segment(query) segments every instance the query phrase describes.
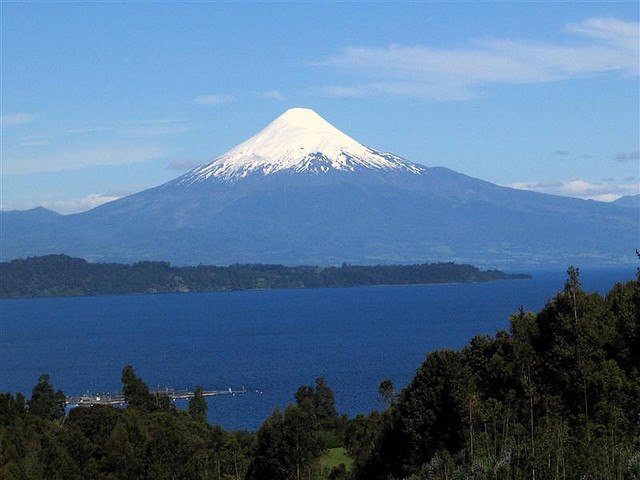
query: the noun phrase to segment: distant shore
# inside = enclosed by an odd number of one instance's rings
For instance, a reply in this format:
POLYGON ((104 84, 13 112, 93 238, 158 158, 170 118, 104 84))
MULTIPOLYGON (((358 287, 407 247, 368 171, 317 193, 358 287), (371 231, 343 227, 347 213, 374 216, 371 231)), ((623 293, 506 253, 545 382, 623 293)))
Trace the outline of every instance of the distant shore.
POLYGON ((257 264, 222 266, 204 266, 174 267, 167 262, 147 261, 132 264, 94 263, 60 254, 26 258, 0 263, 0 298, 19 298, 129 294, 172 293, 278 289, 317 288, 460 283, 473 283, 500 280, 532 278, 526 274, 511 274, 496 270, 481 270, 471 265, 450 263, 429 263, 410 265, 377 265, 365 266, 344 264, 339 267, 293 266, 257 264))

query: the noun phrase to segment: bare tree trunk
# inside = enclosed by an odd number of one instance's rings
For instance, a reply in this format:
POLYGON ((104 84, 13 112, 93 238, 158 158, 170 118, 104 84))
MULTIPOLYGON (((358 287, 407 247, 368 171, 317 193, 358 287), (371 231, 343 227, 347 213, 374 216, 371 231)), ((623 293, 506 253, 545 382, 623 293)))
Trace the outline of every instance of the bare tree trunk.
POLYGON ((534 421, 533 398, 532 378, 531 378, 530 365, 527 368, 527 379, 529 394, 530 418, 531 447, 532 467, 532 480, 536 480, 535 463, 535 456, 534 421))
POLYGON ((300 480, 300 469, 299 450, 299 443, 297 437, 296 440, 296 480, 300 480))
POLYGON ((470 435, 470 446, 471 464, 471 468, 473 468, 474 460, 474 437, 473 426, 472 409, 472 405, 470 400, 469 407, 469 413, 470 435))
POLYGON ((234 457, 233 455, 234 460, 234 464, 235 476, 237 480, 240 480, 240 477, 238 469, 237 460, 237 452, 234 452, 234 457))

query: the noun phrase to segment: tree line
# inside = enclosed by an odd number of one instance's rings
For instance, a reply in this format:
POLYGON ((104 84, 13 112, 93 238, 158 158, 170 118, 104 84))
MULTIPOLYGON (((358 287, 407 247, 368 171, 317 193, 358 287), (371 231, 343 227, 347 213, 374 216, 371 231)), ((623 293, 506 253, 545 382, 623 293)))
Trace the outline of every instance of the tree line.
POLYGON ((344 264, 340 267, 291 266, 258 264, 222 266, 205 266, 175 267, 166 262, 150 261, 139 262, 132 265, 112 263, 89 263, 83 259, 60 255, 48 255, 0 263, 0 298, 97 295, 108 294, 195 292, 258 289, 340 287, 380 285, 475 282, 515 278, 528 278, 528 275, 511 275, 495 270, 482 271, 470 265, 447 263, 437 263, 413 265, 394 265, 360 266, 344 264))
POLYGON ((207 406, 199 386, 186 411, 176 410, 167 397, 152 394, 130 365, 123 369, 122 379, 127 408, 98 406, 74 409, 65 417, 63 393, 54 389, 47 375, 41 376, 28 400, 21 394, 0 393, 0 479, 62 478, 129 479, 220 479, 275 480, 328 479, 339 480, 516 479, 640 479, 640 278, 614 287, 605 297, 582 290, 578 270, 570 267, 565 287, 537 313, 520 311, 511 317, 509 329, 492 336, 476 336, 461 350, 442 350, 429 353, 409 385, 397 392, 390 380, 381 381, 378 391, 382 410, 350 418, 337 412, 333 393, 323 378, 298 389, 291 404, 273 412, 256 432, 229 432, 206 422, 207 406), (325 467, 328 449, 342 446, 353 461, 352 466, 325 467))

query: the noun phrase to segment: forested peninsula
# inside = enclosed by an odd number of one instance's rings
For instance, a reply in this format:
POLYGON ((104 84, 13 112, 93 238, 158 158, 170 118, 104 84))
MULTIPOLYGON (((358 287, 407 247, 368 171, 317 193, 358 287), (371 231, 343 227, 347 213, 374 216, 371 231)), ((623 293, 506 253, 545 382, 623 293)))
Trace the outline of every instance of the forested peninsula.
POLYGON ((199 266, 177 267, 167 262, 153 261, 138 262, 132 265, 112 263, 91 263, 84 260, 63 255, 47 255, 0 263, 0 298, 11 298, 124 294, 223 291, 237 290, 298 288, 354 287, 359 286, 449 283, 468 283, 531 277, 521 274, 509 274, 495 270, 483 271, 471 265, 448 263, 430 263, 411 265, 390 265, 360 266, 344 264, 338 267, 294 266, 255 264, 237 264, 229 266, 199 266))
POLYGON ((616 285, 605 297, 582 290, 577 269, 570 269, 565 287, 537 313, 521 311, 512 316, 509 329, 492 336, 474 336, 463 349, 431 351, 409 384, 397 392, 390 380, 382 380, 378 390, 382 410, 349 418, 337 411, 333 392, 322 377, 313 385, 301 386, 291 399, 291 404, 275 409, 256 432, 228 431, 207 422, 207 406, 198 387, 186 411, 177 409, 166 396, 155 396, 130 365, 122 370, 123 393, 128 407, 95 406, 74 408, 65 416, 64 393, 54 389, 47 374, 41 376, 28 399, 22 394, 0 393, 0 479, 23 479, 110 480, 114 479, 315 480, 529 480, 533 479, 576 480, 592 479, 629 480, 640 478, 640 283, 636 280, 616 285))

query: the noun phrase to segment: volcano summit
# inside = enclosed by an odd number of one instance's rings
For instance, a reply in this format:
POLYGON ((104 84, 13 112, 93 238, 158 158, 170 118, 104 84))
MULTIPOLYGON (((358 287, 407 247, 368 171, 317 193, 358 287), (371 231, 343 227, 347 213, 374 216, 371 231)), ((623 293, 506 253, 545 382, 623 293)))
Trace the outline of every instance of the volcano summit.
POLYGON ((297 172, 326 173, 333 170, 354 172, 358 170, 368 169, 386 171, 402 170, 418 174, 424 173, 425 169, 409 163, 394 155, 378 152, 361 144, 334 127, 311 109, 295 108, 287 111, 260 132, 207 165, 197 168, 181 180, 187 183, 202 181, 212 177, 230 181, 238 180, 254 173, 271 174, 284 171, 297 172))
POLYGON ((283 263, 287 264, 392 263, 451 261, 503 267, 606 264, 632 263, 640 232, 638 211, 622 206, 511 189, 485 182, 441 167, 426 167, 363 145, 331 125, 312 110, 297 108, 286 111, 259 133, 217 158, 167 183, 78 214, 62 215, 44 210, 2 212, 2 260, 41 254, 63 253, 92 260, 132 262, 147 259, 167 260, 179 264, 283 263))

